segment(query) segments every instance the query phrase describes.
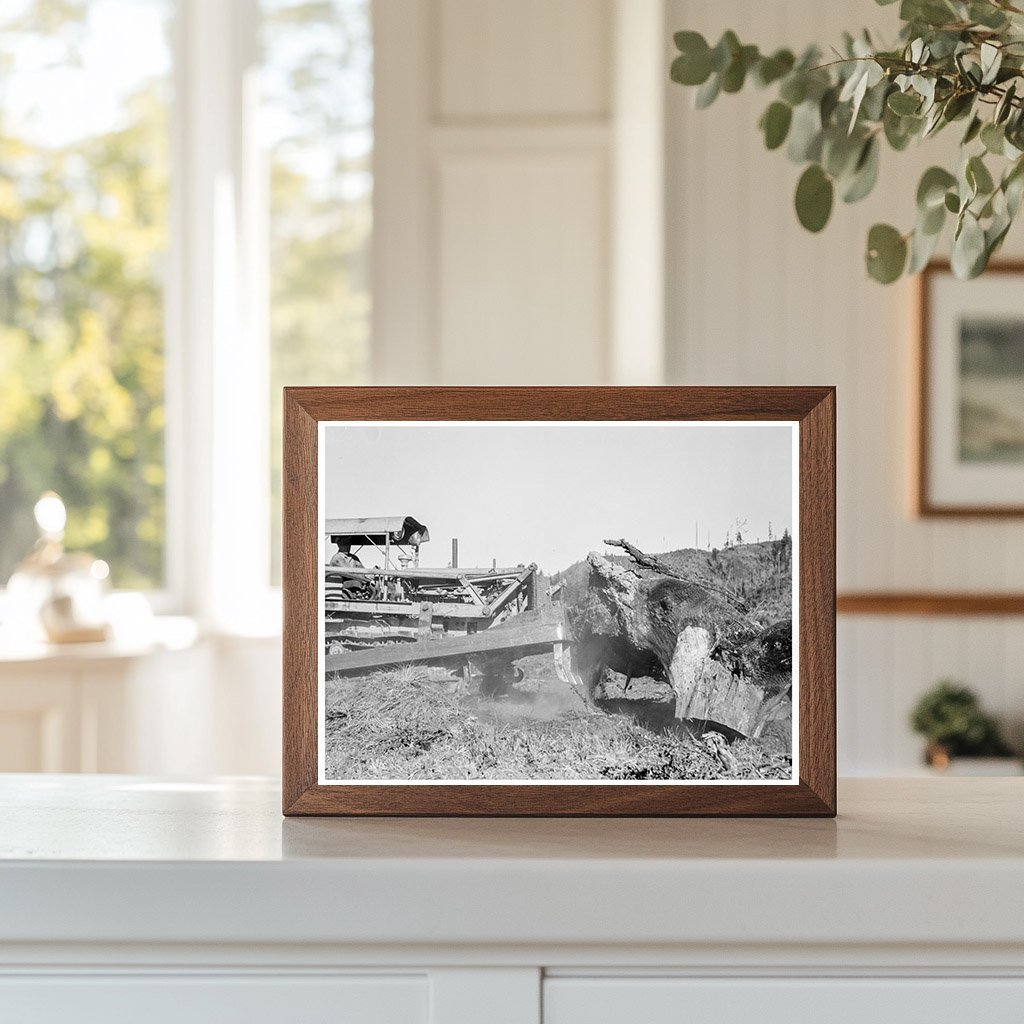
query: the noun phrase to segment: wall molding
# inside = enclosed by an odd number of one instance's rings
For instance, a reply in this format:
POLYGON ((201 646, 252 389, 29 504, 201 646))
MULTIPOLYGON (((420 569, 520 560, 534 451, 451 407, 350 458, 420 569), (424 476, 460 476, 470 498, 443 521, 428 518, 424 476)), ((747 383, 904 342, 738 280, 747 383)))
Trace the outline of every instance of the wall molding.
POLYGON ((841 615, 938 616, 1024 616, 1024 593, 969 593, 924 591, 920 592, 854 592, 840 593, 837 597, 837 613, 841 615))

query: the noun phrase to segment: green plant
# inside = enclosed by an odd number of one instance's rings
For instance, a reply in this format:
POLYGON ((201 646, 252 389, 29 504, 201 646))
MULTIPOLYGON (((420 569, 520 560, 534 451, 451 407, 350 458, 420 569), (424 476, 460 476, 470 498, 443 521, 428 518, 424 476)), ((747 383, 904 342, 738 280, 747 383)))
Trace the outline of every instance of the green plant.
POLYGON ((994 719, 980 708, 977 696, 968 688, 950 680, 943 680, 923 695, 911 714, 910 723, 915 732, 924 736, 952 756, 1006 756, 1014 753, 1003 738, 994 719))
MULTIPOLYGON (((1001 245, 1024 197, 1024 9, 1007 0, 901 0, 899 45, 879 48, 866 31, 858 38, 844 33, 842 46, 827 58, 814 46, 798 57, 786 48, 767 55, 727 30, 713 48, 698 32, 682 31, 674 35, 679 54, 671 65, 672 80, 696 88, 696 107, 707 108, 721 92, 736 93, 749 81, 777 92, 758 123, 769 151, 787 145, 788 159, 806 166, 795 189, 797 219, 810 232, 822 231, 830 218, 836 194, 849 204, 865 198, 876 184, 883 141, 896 151, 905 150, 912 140, 931 137, 957 121, 964 126, 959 167, 949 169, 934 165, 923 174, 917 191, 915 226, 907 233, 887 224, 874 224, 867 236, 866 264, 869 275, 884 285, 923 268, 935 251, 948 217, 955 219, 950 262, 961 279, 978 276, 1001 245)), ((883 7, 897 0, 875 0, 883 7)))

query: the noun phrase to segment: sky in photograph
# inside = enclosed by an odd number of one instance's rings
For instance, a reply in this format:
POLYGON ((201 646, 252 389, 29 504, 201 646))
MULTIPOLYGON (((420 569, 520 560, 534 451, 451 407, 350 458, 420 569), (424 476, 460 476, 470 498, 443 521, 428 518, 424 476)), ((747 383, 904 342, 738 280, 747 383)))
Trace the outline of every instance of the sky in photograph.
POLYGON ((410 514, 428 527, 431 539, 421 550, 421 565, 441 567, 449 563, 452 537, 459 538, 460 565, 472 568, 535 562, 550 574, 586 557, 589 550, 605 551, 604 538, 624 538, 653 554, 692 546, 723 546, 727 532, 735 533, 737 519, 746 521, 743 540, 767 539, 770 522, 775 537, 793 527, 793 432, 791 424, 664 424, 375 423, 327 425, 324 432, 324 497, 326 518, 410 514))

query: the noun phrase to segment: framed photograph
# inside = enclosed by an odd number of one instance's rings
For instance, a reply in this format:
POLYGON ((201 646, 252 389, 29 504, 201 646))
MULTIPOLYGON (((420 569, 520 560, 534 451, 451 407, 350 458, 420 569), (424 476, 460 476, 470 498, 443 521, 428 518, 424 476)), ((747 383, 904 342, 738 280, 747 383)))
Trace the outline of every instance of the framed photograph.
POLYGON ((1024 516, 1024 303, 1024 263, 992 263, 982 277, 968 281, 957 280, 946 263, 934 263, 921 274, 919 300, 919 387, 916 506, 920 516, 1024 516))
POLYGON ((835 393, 830 388, 382 388, 286 388, 284 406, 284 813, 292 815, 830 815, 835 814, 835 393))

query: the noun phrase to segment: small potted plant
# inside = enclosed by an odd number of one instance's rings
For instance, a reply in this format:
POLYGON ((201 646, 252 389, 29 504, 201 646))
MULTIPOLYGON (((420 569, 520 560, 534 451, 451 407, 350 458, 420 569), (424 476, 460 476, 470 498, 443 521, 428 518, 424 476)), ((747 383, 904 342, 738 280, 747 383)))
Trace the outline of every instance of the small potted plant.
POLYGON ((951 680, 943 680, 922 696, 911 715, 910 723, 914 731, 926 738, 925 761, 932 768, 941 771, 954 770, 962 774, 1020 774, 1020 763, 1003 737, 996 721, 980 707, 979 699, 971 689, 951 680), (971 759, 970 764, 964 765, 961 759, 971 759))

